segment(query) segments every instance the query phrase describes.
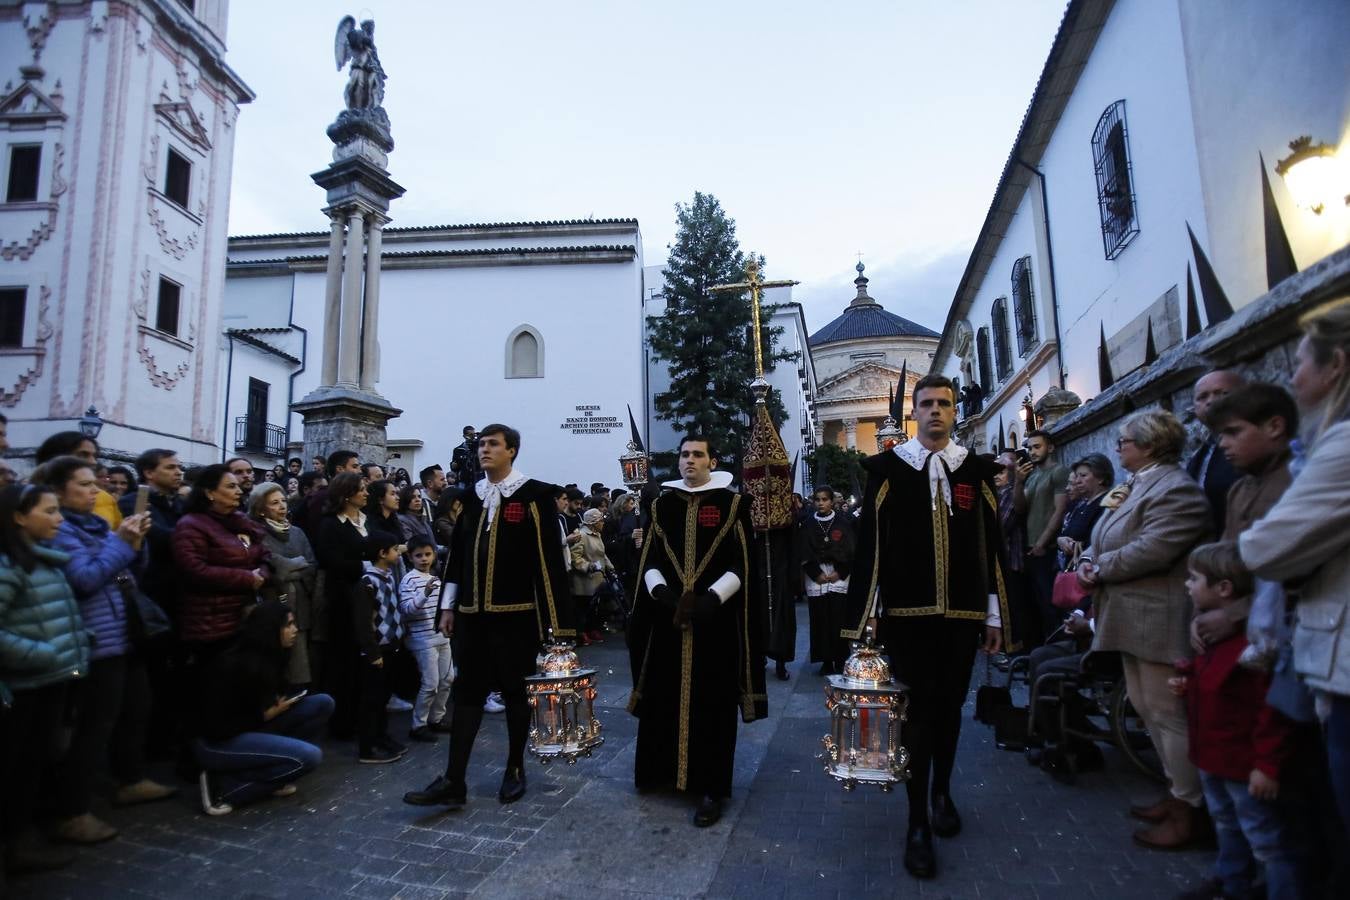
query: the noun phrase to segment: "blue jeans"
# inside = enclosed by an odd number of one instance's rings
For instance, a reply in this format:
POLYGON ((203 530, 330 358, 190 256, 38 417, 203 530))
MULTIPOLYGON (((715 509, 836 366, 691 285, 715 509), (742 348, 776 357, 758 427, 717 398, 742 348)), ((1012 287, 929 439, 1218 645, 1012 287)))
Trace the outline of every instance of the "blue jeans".
POLYGON ((333 712, 335 702, 327 694, 308 695, 285 712, 263 725, 261 730, 243 733, 222 741, 197 740, 196 747, 198 760, 203 769, 216 780, 220 801, 235 805, 246 804, 264 797, 316 768, 322 760, 322 751, 312 742, 333 712))
POLYGON ((1304 894, 1294 848, 1289 839, 1288 828, 1275 804, 1252 797, 1246 784, 1201 771, 1200 775, 1206 801, 1216 829, 1219 849, 1213 876, 1220 879, 1226 896, 1244 896, 1251 890, 1253 858, 1265 867, 1268 900, 1299 900, 1304 894))

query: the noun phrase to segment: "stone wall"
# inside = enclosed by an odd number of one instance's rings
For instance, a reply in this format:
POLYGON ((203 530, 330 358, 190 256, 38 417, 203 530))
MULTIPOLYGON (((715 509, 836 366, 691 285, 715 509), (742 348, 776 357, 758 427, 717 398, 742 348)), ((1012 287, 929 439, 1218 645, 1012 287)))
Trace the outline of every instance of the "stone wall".
POLYGON ((1344 247, 1278 284, 1272 291, 1245 306, 1227 320, 1164 352, 1153 365, 1122 376, 1115 384, 1059 420, 1044 426, 1054 435, 1059 458, 1067 464, 1090 452, 1099 452, 1116 461, 1115 442, 1119 421, 1136 410, 1162 407, 1182 418, 1197 445, 1205 433, 1191 411, 1193 384, 1204 372, 1217 367, 1231 367, 1244 373, 1249 379, 1287 385, 1294 366, 1294 351, 1300 336, 1298 322, 1301 316, 1323 302, 1350 292, 1350 247, 1344 247))

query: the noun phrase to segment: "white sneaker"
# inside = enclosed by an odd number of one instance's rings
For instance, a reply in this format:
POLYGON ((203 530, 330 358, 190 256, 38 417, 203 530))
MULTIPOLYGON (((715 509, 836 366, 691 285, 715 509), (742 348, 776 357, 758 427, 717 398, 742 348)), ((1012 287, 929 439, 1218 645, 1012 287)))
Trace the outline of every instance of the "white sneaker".
POLYGON ((413 705, 400 697, 396 695, 392 695, 386 705, 386 711, 391 712, 404 712, 413 710, 413 705))
POLYGON ((273 791, 271 796, 278 797, 286 797, 294 795, 298 789, 294 783, 289 783, 273 791))
POLYGON ((501 700, 501 696, 499 692, 493 692, 489 694, 484 706, 484 711, 488 713, 501 713, 505 711, 505 707, 501 700))
POLYGON ((203 812, 209 816, 222 816, 230 813, 234 810, 231 805, 214 799, 207 772, 203 769, 199 776, 199 782, 200 796, 203 812))

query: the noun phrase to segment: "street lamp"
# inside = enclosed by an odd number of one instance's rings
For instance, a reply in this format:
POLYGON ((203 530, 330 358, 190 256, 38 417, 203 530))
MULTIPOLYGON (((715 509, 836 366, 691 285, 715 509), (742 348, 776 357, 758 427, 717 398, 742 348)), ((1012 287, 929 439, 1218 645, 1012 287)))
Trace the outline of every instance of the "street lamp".
POLYGON ((96 440, 104 424, 96 408, 91 405, 86 411, 84 415, 78 422, 78 426, 79 430, 83 436, 91 440, 96 440))
POLYGON ((1315 214, 1321 214, 1326 203, 1345 195, 1346 177, 1343 166, 1338 159, 1335 148, 1322 142, 1313 145, 1311 136, 1304 135, 1289 143, 1291 154, 1276 164, 1275 171, 1283 178, 1293 200, 1300 207, 1311 210, 1315 214))

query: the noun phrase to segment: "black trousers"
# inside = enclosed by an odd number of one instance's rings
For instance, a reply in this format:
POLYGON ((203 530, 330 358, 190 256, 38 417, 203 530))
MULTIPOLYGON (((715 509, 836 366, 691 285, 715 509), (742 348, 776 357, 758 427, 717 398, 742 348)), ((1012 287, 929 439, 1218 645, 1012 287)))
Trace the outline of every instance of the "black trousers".
POLYGON ((1024 571, 1027 593, 1023 607, 1034 619, 1036 626, 1026 630, 1027 649, 1041 645, 1053 633, 1057 630, 1063 619, 1064 612, 1056 609, 1052 602, 1053 586, 1058 569, 1057 555, 1053 550, 1042 556, 1033 556, 1028 552, 1024 557, 1024 571))
POLYGON ((357 662, 358 694, 356 709, 358 748, 363 755, 374 749, 378 741, 387 736, 388 716, 386 708, 391 692, 388 686, 388 671, 393 659, 387 657, 381 665, 374 665, 371 659, 362 656, 357 662))
POLYGON ((456 615, 455 634, 458 644, 456 660, 459 674, 452 687, 453 718, 448 750, 446 777, 456 784, 463 784, 472 747, 483 716, 483 707, 490 691, 500 691, 504 706, 508 732, 508 768, 522 768, 529 728, 530 712, 524 678, 535 673, 535 658, 540 643, 536 616, 533 612, 481 613, 456 615))
POLYGON ((151 702, 150 687, 145 663, 134 653, 94 660, 86 677, 73 683, 75 702, 75 727, 69 750, 55 780, 57 813, 63 817, 72 817, 89 811, 93 781, 108 765, 118 785, 131 784, 145 777, 145 742, 151 702))
POLYGON ((902 742, 910 752, 910 778, 907 784, 910 826, 927 824, 929 794, 949 794, 962 718, 962 710, 970 685, 972 669, 983 628, 983 621, 945 618, 940 616, 898 617, 885 616, 880 623, 881 640, 890 655, 893 676, 909 688, 908 717, 901 734, 902 742))
POLYGON ((73 682, 66 681, 39 688, 14 691, 13 705, 0 712, 0 797, 0 839, 11 839, 32 826, 39 796, 44 783, 43 767, 57 755, 58 735, 66 712, 68 691, 73 682))

